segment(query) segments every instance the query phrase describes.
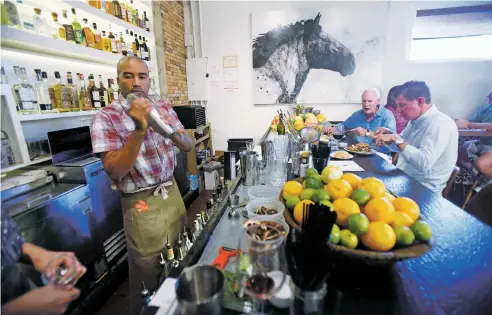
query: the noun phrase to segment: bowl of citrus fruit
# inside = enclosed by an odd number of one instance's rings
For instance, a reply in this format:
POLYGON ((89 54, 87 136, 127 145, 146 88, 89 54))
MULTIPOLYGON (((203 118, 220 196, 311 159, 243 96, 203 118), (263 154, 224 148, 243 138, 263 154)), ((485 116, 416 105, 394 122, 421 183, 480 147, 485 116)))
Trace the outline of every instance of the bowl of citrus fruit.
POLYGON ((396 196, 387 190, 384 184, 380 179, 373 177, 362 178, 354 173, 345 173, 339 168, 335 166, 327 166, 320 175, 315 169, 308 169, 305 177, 286 182, 281 192, 280 201, 284 203, 287 209, 284 214, 287 223, 293 228, 300 231, 302 223, 304 204, 308 205, 318 203, 326 206, 332 211, 337 212, 337 220, 332 229, 328 245, 329 249, 334 253, 345 258, 362 262, 368 264, 386 264, 423 255, 432 248, 431 240, 432 232, 431 226, 421 218, 419 205, 412 199, 402 196, 396 196))

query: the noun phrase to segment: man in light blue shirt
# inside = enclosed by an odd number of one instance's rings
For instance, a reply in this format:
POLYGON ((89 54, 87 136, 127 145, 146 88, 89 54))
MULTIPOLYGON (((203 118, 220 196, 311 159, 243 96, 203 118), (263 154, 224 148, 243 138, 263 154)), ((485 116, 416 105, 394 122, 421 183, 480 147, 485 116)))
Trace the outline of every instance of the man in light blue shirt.
MULTIPOLYGON (((380 93, 378 89, 374 88, 371 88, 364 91, 362 95, 362 109, 355 112, 343 122, 344 128, 353 132, 357 135, 357 140, 360 142, 372 142, 368 136, 377 130, 378 128, 383 127, 387 128, 396 134, 396 121, 392 112, 380 105, 380 93)), ((323 130, 328 134, 332 133, 334 127, 328 127, 323 130)), ((386 148, 378 148, 378 151, 386 153, 391 152, 386 148)))
POLYGON ((441 193, 445 186, 456 164, 458 151, 458 129, 453 119, 438 110, 435 105, 432 105, 430 91, 425 82, 419 81, 409 81, 399 87, 395 93, 397 109, 410 122, 400 135, 389 133, 387 129, 382 128, 377 130, 374 135, 377 146, 382 146, 395 143, 400 152, 396 166, 433 191, 441 193))

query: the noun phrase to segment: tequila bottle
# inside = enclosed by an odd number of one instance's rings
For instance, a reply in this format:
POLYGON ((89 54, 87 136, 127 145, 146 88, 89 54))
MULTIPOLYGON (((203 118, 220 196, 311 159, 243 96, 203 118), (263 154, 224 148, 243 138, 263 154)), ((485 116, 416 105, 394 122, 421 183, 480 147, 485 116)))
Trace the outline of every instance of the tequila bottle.
POLYGON ((118 85, 115 85, 113 79, 108 79, 108 87, 107 91, 109 99, 109 104, 113 103, 114 101, 118 101, 119 99, 119 90, 118 85))
POLYGON ((61 90, 64 86, 61 82, 61 78, 60 74, 57 70, 54 74, 56 82, 56 83, 49 87, 49 93, 53 110, 59 111, 59 110, 61 106, 61 90))
POLYGON ((87 47, 95 48, 95 40, 94 35, 88 23, 88 19, 84 18, 83 21, 84 24, 83 29, 84 36, 86 43, 87 47))
POLYGON ((53 20, 52 29, 51 33, 53 38, 57 39, 61 39, 66 40, 66 31, 64 27, 58 22, 58 15, 56 12, 52 12, 52 15, 51 13, 53 20))
POLYGON ((22 0, 17 0, 17 9, 19 14, 21 25, 23 30, 26 31, 33 33, 37 33, 36 32, 33 20, 32 9, 25 5, 22 0))
POLYGON ((90 74, 89 77, 89 92, 90 100, 94 109, 100 109, 101 107, 101 103, 99 93, 99 91, 95 84, 94 78, 93 74, 90 74))
POLYGON ((37 34, 46 36, 50 36, 50 31, 49 26, 47 22, 42 15, 42 11, 38 8, 34 8, 34 11, 33 20, 37 34))
POLYGON ((71 72, 67 72, 66 79, 67 77, 67 85, 63 88, 62 95, 62 107, 65 108, 68 103, 68 107, 69 111, 80 111, 79 100, 78 98, 77 87, 74 83, 73 85, 73 80, 71 72), (65 96, 66 100, 64 103, 63 97, 65 96))
POLYGON ((96 49, 103 50, 103 43, 102 39, 101 34, 97 29, 97 27, 96 23, 93 23, 93 28, 92 32, 94 35, 94 46, 96 49))
POLYGON ((84 111, 86 111, 93 110, 93 106, 92 106, 90 98, 89 93, 85 85, 85 82, 83 74, 79 73, 78 75, 79 79, 79 100, 80 108, 84 111))
POLYGON ((7 25, 10 27, 21 29, 22 27, 18 9, 14 1, 13 1, 6 0, 2 2, 1 7, 1 24, 3 25, 7 25))
POLYGON ((100 86, 98 90, 100 99, 101 107, 104 107, 109 105, 109 103, 108 94, 106 89, 103 84, 103 80, 101 75, 99 75, 99 82, 100 86))
POLYGON ((120 42, 119 48, 121 51, 121 52, 119 51, 119 53, 123 54, 125 56, 127 55, 127 51, 126 44, 124 39, 123 34, 121 31, 120 34, 119 42, 120 42))
POLYGON ((33 86, 28 81, 26 72, 25 68, 20 68, 14 65, 14 71, 16 75, 20 78, 20 83, 13 85, 14 94, 18 108, 19 114, 30 114, 39 113, 39 108, 36 95, 36 92, 33 86))
POLYGON ((80 45, 86 45, 86 42, 84 36, 83 30, 81 25, 77 19, 76 15, 76 11, 75 8, 71 8, 73 17, 72 26, 76 43, 80 45))
POLYGON ((52 109, 50 97, 48 88, 49 88, 47 80, 47 76, 46 72, 43 72, 39 69, 35 69, 36 76, 37 78, 36 91, 38 103, 40 109, 42 113, 49 112, 51 112, 52 109), (43 76, 44 73, 44 78, 43 76))
POLYGON ((113 34, 111 30, 111 26, 109 23, 108 28, 109 28, 108 33, 108 38, 110 42, 111 47, 110 52, 114 53, 118 53, 118 45, 116 37, 113 34))
POLYGON ((103 29, 101 38, 103 47, 103 51, 111 52, 111 42, 107 36, 106 37, 106 33, 103 29))
POLYGON ((132 31, 130 36, 129 31, 130 30, 126 30, 126 47, 127 55, 130 56, 134 56, 133 47, 133 35, 132 31))
MULTIPOLYGON (((122 10, 120 5, 119 2, 114 0, 115 1, 111 1, 112 11, 114 16, 120 19, 122 19, 122 10)), ((125 12, 126 14, 126 11, 125 12)))
POLYGON ((66 39, 66 41, 73 43, 75 43, 75 36, 73 27, 70 23, 68 19, 67 10, 62 10, 62 24, 65 29, 66 39))

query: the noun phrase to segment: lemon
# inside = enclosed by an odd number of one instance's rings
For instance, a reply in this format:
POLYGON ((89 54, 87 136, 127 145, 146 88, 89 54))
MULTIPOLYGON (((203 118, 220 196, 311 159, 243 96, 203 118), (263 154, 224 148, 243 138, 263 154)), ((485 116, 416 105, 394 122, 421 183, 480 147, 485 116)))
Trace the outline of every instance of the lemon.
MULTIPOLYGON (((357 189, 359 185, 362 180, 362 178, 352 173, 344 173, 342 177, 342 179, 346 180, 351 186, 353 190, 357 189)), ((343 152, 345 152, 344 150, 343 152)))
POLYGON ((395 212, 393 221, 391 224, 391 226, 395 229, 399 227, 403 227, 404 226, 409 227, 413 224, 413 220, 405 213, 399 212, 395 212))
POLYGON ((414 222, 419 218, 420 214, 420 209, 417 203, 411 199, 406 197, 401 197, 397 198, 392 202, 394 206, 396 211, 406 213, 412 220, 414 222))
POLYGON ((321 178, 325 184, 328 184, 330 180, 338 179, 342 178, 343 174, 343 172, 340 167, 330 165, 323 169, 321 176, 321 178))
POLYGON ((391 250, 394 246, 396 242, 396 235, 394 231, 388 224, 381 222, 370 222, 369 227, 367 232, 361 236, 361 240, 364 245, 368 248, 372 250, 379 251, 387 251, 391 250))
POLYGON ((395 214, 395 209, 392 203, 386 198, 382 197, 377 198, 373 199, 366 204, 364 210, 365 214, 371 222, 377 221, 389 224, 393 222, 395 214))
POLYGON ((315 203, 309 200, 303 200, 296 205, 294 209, 294 218, 296 221, 298 223, 302 225, 304 210, 303 212, 304 206, 305 205, 314 205, 315 203))
POLYGON ((325 190, 328 191, 333 201, 334 200, 341 198, 349 198, 353 191, 351 186, 346 180, 340 179, 333 179, 325 186, 325 190))
POLYGON ((340 226, 347 226, 348 224, 348 218, 352 215, 358 213, 360 213, 360 209, 356 202, 348 198, 342 198, 338 199, 333 202, 333 206, 335 210, 337 213, 337 217, 336 224, 340 226))
POLYGON ((284 199, 286 199, 291 196, 300 196, 303 191, 303 189, 302 184, 296 181, 289 181, 285 183, 282 190, 284 199))
POLYGON ((372 199, 377 197, 382 196, 385 194, 386 190, 384 183, 380 180, 376 178, 372 177, 368 177, 368 178, 363 179, 360 183, 358 188, 361 188, 365 190, 370 194, 371 198, 372 199))

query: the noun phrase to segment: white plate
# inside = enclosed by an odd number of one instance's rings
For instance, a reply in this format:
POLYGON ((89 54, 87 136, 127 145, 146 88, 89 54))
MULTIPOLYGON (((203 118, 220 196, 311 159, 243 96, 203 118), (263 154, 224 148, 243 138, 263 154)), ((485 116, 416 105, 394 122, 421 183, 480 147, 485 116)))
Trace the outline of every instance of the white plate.
POLYGON ((339 160, 349 160, 353 159, 354 156, 351 154, 350 153, 348 158, 339 158, 334 156, 334 154, 337 152, 332 152, 330 155, 331 158, 339 160))
POLYGON ((373 155, 377 152, 375 150, 371 150, 371 152, 360 152, 352 151, 346 148, 345 149, 346 151, 352 154, 358 155, 369 156, 373 155))

